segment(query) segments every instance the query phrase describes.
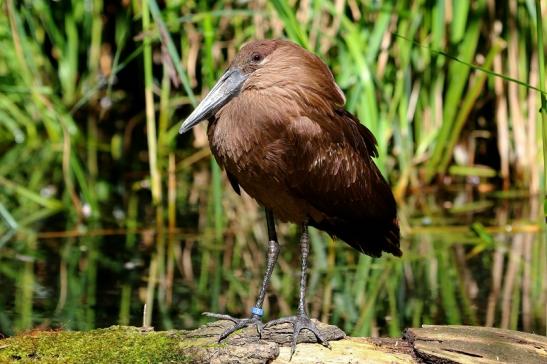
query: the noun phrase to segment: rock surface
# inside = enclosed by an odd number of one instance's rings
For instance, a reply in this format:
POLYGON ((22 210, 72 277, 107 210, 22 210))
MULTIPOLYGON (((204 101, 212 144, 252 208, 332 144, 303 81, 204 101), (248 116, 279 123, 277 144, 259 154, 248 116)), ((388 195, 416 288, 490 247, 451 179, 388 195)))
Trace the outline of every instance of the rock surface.
MULTIPOLYGON (((217 342, 218 335, 232 324, 226 321, 217 321, 191 331, 169 331, 157 332, 150 329, 116 326, 84 332, 56 331, 35 331, 0 340, 0 363, 209 363, 266 363, 285 364, 289 363, 292 328, 289 324, 279 325, 264 330, 260 339, 254 327, 245 328, 233 334, 221 343, 217 342)), ((547 363, 547 337, 502 329, 464 326, 429 326, 407 329, 402 338, 349 338, 337 327, 317 322, 318 327, 331 344, 332 348, 328 349, 316 343, 316 337, 304 330, 290 364, 313 363, 501 363, 547 363)))

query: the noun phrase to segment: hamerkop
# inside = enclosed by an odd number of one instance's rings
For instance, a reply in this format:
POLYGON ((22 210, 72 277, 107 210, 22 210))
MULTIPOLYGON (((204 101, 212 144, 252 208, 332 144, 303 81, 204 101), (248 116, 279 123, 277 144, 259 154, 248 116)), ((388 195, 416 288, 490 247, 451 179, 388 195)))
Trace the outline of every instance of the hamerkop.
POLYGON ((266 269, 258 298, 249 318, 238 319, 227 315, 204 313, 209 316, 233 321, 235 325, 220 335, 219 341, 238 329, 256 324, 259 335, 264 327, 289 322, 294 325, 292 353, 295 349, 297 338, 301 329, 308 329, 315 334, 319 342, 328 347, 328 342, 307 315, 305 301, 307 264, 309 249, 308 226, 313 226, 343 240, 359 252, 376 257, 384 251, 400 257, 399 232, 395 202, 391 189, 372 160, 377 154, 375 137, 357 118, 344 109, 345 97, 327 66, 317 56, 287 40, 263 40, 250 42, 242 48, 222 77, 181 126, 180 133, 184 133, 203 120, 208 120, 208 138, 213 155, 219 164, 225 168, 229 180, 238 194, 241 187, 265 208, 269 238, 266 269), (271 321, 264 326, 261 321, 265 293, 280 250, 276 234, 274 217, 301 225, 301 264, 300 297, 296 316, 271 321))

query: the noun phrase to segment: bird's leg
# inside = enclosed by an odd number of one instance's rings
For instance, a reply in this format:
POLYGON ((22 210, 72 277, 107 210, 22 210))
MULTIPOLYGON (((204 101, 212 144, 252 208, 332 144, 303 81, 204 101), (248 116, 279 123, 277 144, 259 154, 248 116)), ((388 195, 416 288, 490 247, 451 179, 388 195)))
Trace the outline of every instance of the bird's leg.
POLYGON ((240 319, 232 317, 228 315, 205 312, 204 315, 215 318, 232 321, 235 325, 222 333, 219 338, 219 342, 234 332, 242 328, 253 325, 256 325, 259 336, 261 335, 264 325, 261 320, 263 313, 262 305, 264 301, 267 288, 275 265, 279 254, 280 249, 276 234, 274 217, 272 211, 266 208, 266 214, 269 240, 268 244, 267 261, 265 273, 255 306, 251 310, 251 316, 248 318, 240 319))
POLYGON ((277 261, 280 249, 279 244, 277 240, 277 236, 275 227, 275 223, 272 211, 268 209, 266 209, 267 224, 269 241, 268 245, 268 249, 266 269, 264 275, 261 287, 259 293, 255 306, 253 310, 256 308, 260 310, 260 318, 262 315, 262 307, 268 285, 274 268, 277 261))
POLYGON ((298 336, 301 330, 306 329, 314 333, 320 343, 324 346, 330 348, 330 344, 323 336, 314 323, 310 319, 306 312, 305 301, 308 257, 309 253, 309 242, 308 227, 304 224, 302 227, 302 233, 300 241, 301 249, 301 268, 300 291, 299 302, 296 316, 282 318, 268 322, 264 327, 268 327, 283 323, 292 323, 294 327, 293 332, 291 351, 291 359, 295 351, 298 336))

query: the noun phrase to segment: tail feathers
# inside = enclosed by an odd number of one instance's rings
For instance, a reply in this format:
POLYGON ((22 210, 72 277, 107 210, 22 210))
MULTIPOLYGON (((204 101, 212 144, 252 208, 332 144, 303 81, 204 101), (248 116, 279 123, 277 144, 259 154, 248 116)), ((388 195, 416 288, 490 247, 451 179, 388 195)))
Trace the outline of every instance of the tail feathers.
POLYGON ((388 224, 375 222, 359 223, 351 223, 337 219, 329 219, 329 221, 325 220, 320 223, 311 222, 311 225, 327 232, 332 236, 334 236, 344 241, 358 251, 364 254, 375 257, 380 257, 383 251, 399 257, 403 255, 400 249, 400 232, 397 218, 388 224))

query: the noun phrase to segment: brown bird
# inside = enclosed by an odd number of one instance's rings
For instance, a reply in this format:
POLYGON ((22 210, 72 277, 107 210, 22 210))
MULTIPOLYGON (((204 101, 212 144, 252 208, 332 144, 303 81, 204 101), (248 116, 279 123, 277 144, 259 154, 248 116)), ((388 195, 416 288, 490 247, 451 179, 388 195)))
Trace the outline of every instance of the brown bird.
POLYGON ((284 40, 263 40, 250 42, 242 48, 222 77, 181 126, 180 133, 184 133, 203 120, 208 120, 208 138, 213 155, 219 164, 223 166, 235 191, 240 194, 240 187, 265 207, 269 237, 266 271, 257 300, 249 318, 239 319, 226 315, 204 313, 209 316, 233 321, 235 325, 220 336, 219 341, 238 329, 255 324, 260 335, 264 326, 261 321, 263 300, 279 251, 275 228, 274 216, 281 220, 301 225, 301 274, 299 303, 296 316, 270 321, 266 326, 289 322, 294 324, 291 358, 300 330, 305 329, 312 331, 323 345, 330 346, 306 313, 305 301, 307 262, 309 250, 308 226, 313 226, 341 239, 360 252, 377 258, 384 251, 400 257, 398 221, 396 215, 396 205, 391 189, 372 160, 377 154, 375 137, 357 118, 344 109, 345 97, 327 66, 318 57, 292 42, 284 40))

